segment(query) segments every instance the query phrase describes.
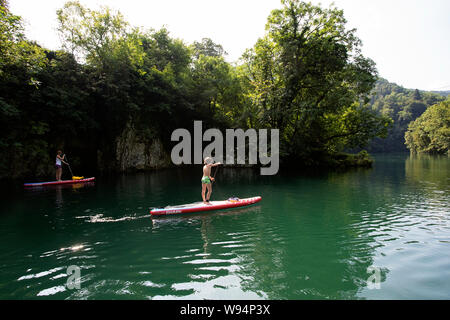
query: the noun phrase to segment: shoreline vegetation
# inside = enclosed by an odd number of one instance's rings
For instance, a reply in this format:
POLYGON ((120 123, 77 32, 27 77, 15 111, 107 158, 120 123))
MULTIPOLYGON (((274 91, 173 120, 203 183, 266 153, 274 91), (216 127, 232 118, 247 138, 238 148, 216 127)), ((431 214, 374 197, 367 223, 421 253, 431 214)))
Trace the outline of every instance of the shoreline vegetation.
POLYGON ((22 19, 10 11, 7 0, 0 0, 0 148, 0 179, 31 179, 54 175, 54 158, 57 149, 69 155, 72 167, 84 175, 139 171, 173 167, 169 156, 174 145, 169 136, 177 128, 192 128, 194 121, 202 120, 206 128, 216 128, 222 131, 228 128, 257 129, 280 129, 280 164, 286 166, 334 168, 370 167, 373 161, 367 152, 391 152, 406 151, 405 145, 415 152, 448 153, 449 129, 448 102, 444 102, 446 93, 436 93, 405 89, 379 77, 374 62, 361 54, 361 40, 356 37, 356 30, 347 28, 343 11, 333 6, 326 8, 295 0, 284 0, 268 16, 265 34, 234 63, 225 61, 226 49, 207 38, 189 44, 171 37, 167 29, 146 30, 132 26, 118 11, 104 7, 95 12, 76 1, 69 1, 56 12, 59 36, 62 40, 62 50, 49 50, 24 36, 22 19), (429 106, 443 105, 438 111, 429 106))

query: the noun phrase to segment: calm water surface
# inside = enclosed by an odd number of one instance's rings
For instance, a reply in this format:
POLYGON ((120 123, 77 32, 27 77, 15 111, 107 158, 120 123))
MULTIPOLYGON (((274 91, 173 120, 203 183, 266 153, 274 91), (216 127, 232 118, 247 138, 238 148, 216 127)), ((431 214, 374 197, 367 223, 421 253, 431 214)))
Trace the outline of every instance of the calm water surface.
POLYGON ((287 299, 450 299, 450 157, 411 157, 407 155, 376 156, 374 168, 340 173, 285 173, 272 177, 260 177, 259 171, 219 169, 212 199, 221 200, 234 196, 245 197, 260 195, 264 200, 251 207, 176 217, 152 219, 149 215, 150 207, 199 201, 201 170, 167 170, 154 173, 129 175, 118 178, 100 178, 94 185, 51 187, 23 191, 21 187, 3 190, 0 217, 0 299, 287 299), (68 289, 68 266, 79 266, 81 278, 80 289, 68 289), (368 288, 368 277, 374 285, 379 279, 379 289, 368 288))

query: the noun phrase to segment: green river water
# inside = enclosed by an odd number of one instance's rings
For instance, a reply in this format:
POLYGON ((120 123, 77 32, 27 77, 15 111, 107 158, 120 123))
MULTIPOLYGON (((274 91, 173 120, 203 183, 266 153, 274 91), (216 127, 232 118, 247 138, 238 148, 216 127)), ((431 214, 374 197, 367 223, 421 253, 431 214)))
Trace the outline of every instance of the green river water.
POLYGON ((243 198, 260 195, 263 201, 250 207, 165 218, 152 219, 149 214, 150 207, 188 203, 201 200, 200 191, 201 167, 126 175, 115 178, 99 177, 92 185, 37 188, 26 190, 16 186, 3 190, 0 217, 0 299, 450 299, 450 157, 415 156, 402 155, 376 155, 373 169, 357 169, 344 172, 284 172, 274 176, 260 176, 258 170, 219 168, 211 200, 222 200, 234 196, 243 198), (69 287, 68 266, 79 268, 81 278, 80 289, 69 287))

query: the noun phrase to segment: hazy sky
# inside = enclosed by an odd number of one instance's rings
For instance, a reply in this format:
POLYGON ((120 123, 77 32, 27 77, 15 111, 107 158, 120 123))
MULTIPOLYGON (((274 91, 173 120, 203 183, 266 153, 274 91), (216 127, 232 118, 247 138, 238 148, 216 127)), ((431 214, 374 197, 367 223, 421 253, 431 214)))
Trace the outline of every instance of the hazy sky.
MULTIPOLYGON (((343 9, 349 28, 357 28, 357 35, 363 42, 363 54, 375 61, 380 75, 390 81, 409 88, 416 88, 424 90, 450 90, 450 1, 446 0, 334 0, 335 6, 343 9)), ((236 61, 246 48, 252 47, 258 38, 264 34, 266 20, 271 10, 281 6, 280 0, 99 0, 81 0, 81 4, 95 10, 102 4, 120 11, 131 25, 157 29, 165 25, 173 37, 182 39, 188 44, 206 37, 210 37, 214 42, 221 44, 228 53, 227 61, 236 61)), ((27 37, 50 49, 61 48, 56 29, 56 10, 64 6, 65 0, 9 0, 11 11, 24 19, 27 37)), ((321 3, 327 7, 332 1, 327 0, 316 1, 312 0, 316 4, 321 3)))

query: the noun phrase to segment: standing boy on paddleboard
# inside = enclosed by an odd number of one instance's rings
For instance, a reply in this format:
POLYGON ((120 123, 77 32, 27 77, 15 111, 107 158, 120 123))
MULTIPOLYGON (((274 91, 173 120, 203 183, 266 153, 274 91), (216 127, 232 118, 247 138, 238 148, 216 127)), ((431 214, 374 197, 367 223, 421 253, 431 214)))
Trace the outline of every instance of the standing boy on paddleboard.
POLYGON ((212 158, 208 157, 204 158, 203 176, 201 180, 202 184, 202 195, 203 203, 208 204, 210 204, 209 201, 212 191, 212 183, 215 179, 209 175, 211 175, 211 167, 213 167, 217 166, 221 164, 220 162, 216 163, 212 163, 214 162, 212 158), (205 193, 207 189, 208 191, 205 198, 205 193))

